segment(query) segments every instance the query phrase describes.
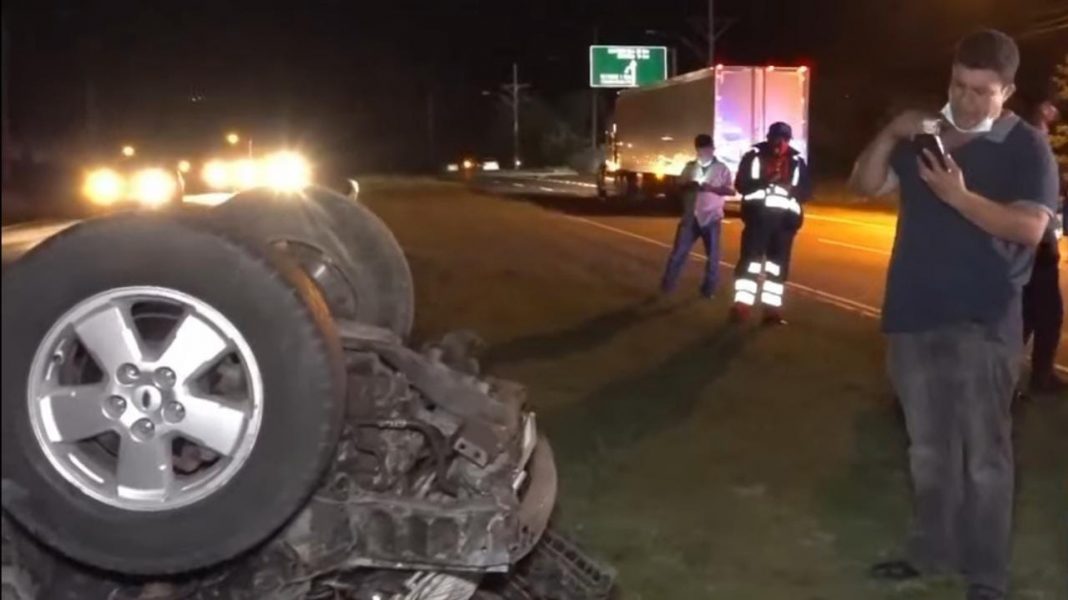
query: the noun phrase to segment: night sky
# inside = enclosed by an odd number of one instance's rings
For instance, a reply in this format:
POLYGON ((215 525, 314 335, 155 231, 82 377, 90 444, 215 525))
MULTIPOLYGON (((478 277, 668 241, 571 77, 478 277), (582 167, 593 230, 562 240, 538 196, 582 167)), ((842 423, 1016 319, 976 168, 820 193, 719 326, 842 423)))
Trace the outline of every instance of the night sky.
MULTIPOLYGON (((11 125, 14 137, 53 147, 91 138, 103 146, 129 139, 195 147, 231 128, 254 132, 258 139, 297 143, 351 159, 364 169, 417 167, 466 152, 498 152, 507 137, 506 107, 496 95, 518 61, 521 81, 531 85, 527 102, 540 128, 539 110, 570 125, 577 134, 588 132, 587 47, 596 36, 601 43, 678 45, 680 71, 702 67, 706 58, 689 47, 703 48, 707 2, 688 0, 494 2, 463 0, 435 2, 387 1, 228 2, 221 0, 72 0, 65 2, 5 2, 3 21, 8 34, 11 125)), ((1046 11, 1068 13, 1056 0, 905 0, 874 2, 755 0, 717 0, 715 13, 724 30, 717 46, 717 62, 807 64, 814 68, 813 132, 830 132, 830 117, 841 127, 844 104, 855 121, 844 126, 867 133, 893 104, 912 98, 940 98, 954 38, 980 25, 993 25, 1016 34, 1034 31, 1046 11)), ((1031 95, 1038 93, 1053 63, 1068 50, 1068 30, 1027 37, 1023 83, 1031 95)), ((601 95, 604 111, 611 106, 611 92, 601 95)))

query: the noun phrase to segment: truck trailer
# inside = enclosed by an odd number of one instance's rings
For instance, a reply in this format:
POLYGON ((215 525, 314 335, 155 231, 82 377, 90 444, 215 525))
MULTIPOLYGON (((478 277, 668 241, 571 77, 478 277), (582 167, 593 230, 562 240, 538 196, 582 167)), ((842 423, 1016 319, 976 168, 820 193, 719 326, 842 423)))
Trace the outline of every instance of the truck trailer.
POLYGON ((616 101, 614 119, 609 131, 607 157, 598 183, 602 196, 613 194, 638 202, 661 196, 671 196, 683 167, 694 155, 693 139, 697 134, 706 133, 713 136, 717 157, 735 173, 742 157, 753 145, 764 140, 768 126, 777 121, 787 122, 794 131, 793 145, 808 161, 808 118, 810 71, 806 66, 729 66, 719 65, 681 75, 653 85, 620 91, 616 101))

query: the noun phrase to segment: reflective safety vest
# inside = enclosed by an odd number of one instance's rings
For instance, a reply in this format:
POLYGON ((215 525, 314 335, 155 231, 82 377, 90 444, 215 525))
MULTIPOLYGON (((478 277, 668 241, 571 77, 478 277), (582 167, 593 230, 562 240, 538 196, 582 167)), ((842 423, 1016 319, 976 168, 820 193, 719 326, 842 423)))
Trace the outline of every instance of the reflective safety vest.
MULTIPOLYGON (((771 184, 765 188, 757 190, 742 197, 743 202, 762 202, 766 208, 784 210, 801 215, 801 205, 786 187, 778 184, 771 184)), ((761 176, 761 159, 759 153, 753 157, 750 174, 753 180, 759 180, 761 176)), ((794 160, 792 164, 792 178, 791 185, 796 188, 800 181, 801 173, 801 162, 794 160)))

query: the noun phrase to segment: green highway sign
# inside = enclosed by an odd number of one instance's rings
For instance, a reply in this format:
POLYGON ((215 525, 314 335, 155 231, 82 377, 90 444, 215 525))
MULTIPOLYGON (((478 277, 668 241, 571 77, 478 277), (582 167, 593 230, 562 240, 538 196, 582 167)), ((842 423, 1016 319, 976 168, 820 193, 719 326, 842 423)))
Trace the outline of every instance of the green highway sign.
POLYGON ((629 88, 647 85, 667 79, 667 48, 662 46, 623 46, 595 45, 590 47, 590 86, 594 88, 629 88))

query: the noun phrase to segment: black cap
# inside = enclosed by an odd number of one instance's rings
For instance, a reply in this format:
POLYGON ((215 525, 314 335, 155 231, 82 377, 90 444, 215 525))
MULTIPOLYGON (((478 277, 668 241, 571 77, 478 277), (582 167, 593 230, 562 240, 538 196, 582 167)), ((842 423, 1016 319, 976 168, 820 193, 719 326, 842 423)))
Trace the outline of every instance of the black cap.
POLYGON ((707 134, 700 134, 695 137, 694 143, 695 148, 705 148, 713 146, 713 142, 712 137, 707 134))
POLYGON ((774 122, 769 128, 767 136, 768 140, 775 138, 782 138, 788 140, 792 140, 792 128, 786 122, 774 122))

